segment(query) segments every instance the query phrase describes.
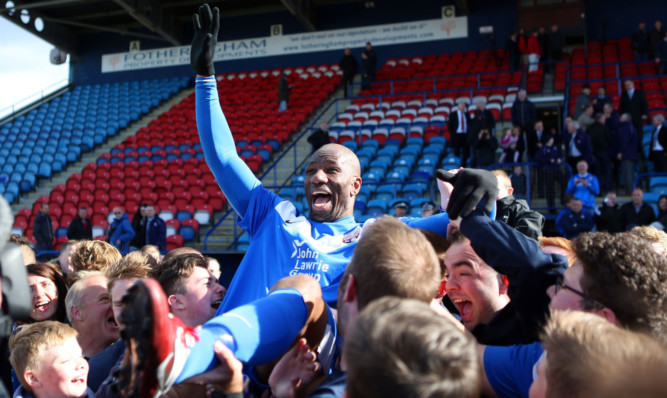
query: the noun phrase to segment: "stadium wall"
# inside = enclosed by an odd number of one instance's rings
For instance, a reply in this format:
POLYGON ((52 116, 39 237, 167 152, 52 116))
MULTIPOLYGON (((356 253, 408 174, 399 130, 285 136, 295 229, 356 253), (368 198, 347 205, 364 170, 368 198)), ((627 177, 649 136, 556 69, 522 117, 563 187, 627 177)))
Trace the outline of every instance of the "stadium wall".
MULTIPOLYGON (((509 31, 516 28, 516 1, 504 0, 491 2, 483 0, 469 0, 470 14, 468 18, 468 38, 383 46, 376 47, 379 66, 389 58, 504 47, 509 31), (479 26, 493 25, 497 42, 488 36, 482 37, 479 33, 479 26)), ((316 25, 319 30, 327 30, 423 20, 440 18, 442 5, 453 5, 455 1, 412 0, 408 8, 402 0, 375 1, 375 7, 366 9, 363 2, 318 7, 316 14, 316 25)), ((101 73, 101 56, 107 54, 128 51, 129 43, 134 37, 121 37, 116 34, 99 33, 83 36, 80 41, 79 55, 72 62, 72 77, 75 84, 94 84, 189 75, 193 73, 188 65, 111 73, 101 73)), ((222 15, 220 40, 235 40, 268 36, 271 24, 283 24, 283 34, 307 33, 300 22, 286 10, 268 13, 229 17, 224 17, 224 9, 222 15)), ((336 63, 342 55, 341 50, 216 62, 216 72, 231 72, 268 69, 291 66, 329 64, 336 63)), ((141 39, 141 50, 169 47, 165 43, 141 39)), ((186 23, 183 27, 185 41, 189 42, 192 37, 192 23, 186 23)), ((352 51, 359 61, 362 48, 357 48, 352 51)))

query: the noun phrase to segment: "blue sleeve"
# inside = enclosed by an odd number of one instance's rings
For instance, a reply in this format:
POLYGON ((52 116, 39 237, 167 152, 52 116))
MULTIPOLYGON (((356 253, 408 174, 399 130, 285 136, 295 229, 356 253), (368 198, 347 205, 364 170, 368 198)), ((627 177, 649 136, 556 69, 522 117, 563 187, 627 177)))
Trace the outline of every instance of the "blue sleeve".
POLYGON ((505 398, 528 397, 529 390, 533 380, 533 367, 539 360, 544 350, 539 342, 527 345, 519 345, 502 347, 496 346, 489 346, 485 347, 483 362, 485 372, 489 382, 499 398, 505 398))
POLYGON ((121 234, 118 238, 118 240, 124 241, 128 241, 134 238, 135 237, 135 233, 130 223, 127 219, 126 219, 121 222, 121 234))
POLYGON ((575 177, 577 176, 572 176, 568 182, 568 184, 566 190, 566 194, 572 194, 574 191, 574 185, 575 177))
POLYGON ((229 126, 226 121, 219 102, 215 78, 203 78, 197 77, 195 86, 196 98, 196 116, 197 126, 206 161, 222 190, 232 206, 240 215, 245 215, 251 191, 261 183, 236 153, 236 147, 229 126))
POLYGON ((592 194, 596 196, 600 194, 599 180, 595 177, 591 179, 591 183, 589 184, 588 189, 590 192, 592 194))
POLYGON ((280 198, 280 197, 264 188, 260 183, 251 191, 248 197, 245 213, 240 213, 240 219, 237 224, 248 232, 250 238, 252 238, 267 215, 271 211, 275 208, 277 204, 284 200, 280 198))
POLYGON ((565 232, 562 224, 563 222, 563 218, 566 212, 562 211, 558 214, 555 224, 556 229, 561 235, 565 236, 565 232))
POLYGON ((509 283, 508 294, 516 310, 527 319, 535 323, 542 324, 546 316, 550 299, 546 292, 547 288, 555 283, 556 277, 562 274, 568 265, 566 257, 558 255, 547 254, 540 249, 537 242, 516 231, 508 225, 488 217, 480 210, 476 210, 462 221, 460 227, 462 233, 469 239, 476 254, 487 264, 492 267, 498 272, 507 276, 509 283))
POLYGON ((419 228, 431 231, 445 237, 447 236, 447 228, 449 224, 450 220, 448 215, 446 212, 442 212, 429 217, 421 218, 406 218, 402 217, 398 219, 402 221, 407 225, 412 228, 419 228))

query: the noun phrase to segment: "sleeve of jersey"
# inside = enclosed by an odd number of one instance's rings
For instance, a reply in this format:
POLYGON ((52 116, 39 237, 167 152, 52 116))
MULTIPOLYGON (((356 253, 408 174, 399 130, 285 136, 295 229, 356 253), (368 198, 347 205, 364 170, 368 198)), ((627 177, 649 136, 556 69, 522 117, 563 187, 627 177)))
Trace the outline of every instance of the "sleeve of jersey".
POLYGON ((215 77, 197 77, 195 89, 196 93, 196 116, 197 126, 206 161, 222 190, 232 206, 240 215, 244 218, 250 197, 251 191, 261 183, 236 153, 236 147, 228 124, 225 118, 219 102, 215 77))
POLYGON ((447 236, 447 228, 450 222, 449 216, 446 212, 442 212, 432 216, 423 218, 398 218, 402 221, 407 225, 412 228, 419 228, 431 231, 445 237, 447 236))
POLYGON ((529 395, 529 390, 533 380, 533 367, 539 360, 543 352, 540 342, 527 345, 502 346, 489 346, 485 347, 483 362, 485 372, 489 382, 499 398, 527 398, 529 395))
POLYGON ((252 191, 247 202, 245 213, 238 221, 238 225, 247 231, 252 239, 262 222, 266 217, 270 211, 274 210, 277 204, 283 200, 280 197, 266 189, 260 184, 254 189, 252 191))

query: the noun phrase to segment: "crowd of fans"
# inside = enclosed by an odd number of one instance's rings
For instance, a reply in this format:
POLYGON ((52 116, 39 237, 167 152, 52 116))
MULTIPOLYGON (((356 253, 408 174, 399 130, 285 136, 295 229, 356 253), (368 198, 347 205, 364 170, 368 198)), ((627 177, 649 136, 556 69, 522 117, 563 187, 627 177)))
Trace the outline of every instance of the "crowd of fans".
MULTIPOLYGON (((577 121, 571 121, 563 138, 543 131, 542 123, 530 118, 530 108, 521 104, 519 131, 532 130, 522 148, 518 139, 506 147, 535 158, 564 188, 569 209, 559 217, 562 237, 543 237, 544 218, 513 193, 527 181, 519 168, 510 175, 471 168, 436 172, 441 212, 417 219, 399 216, 406 203, 396 202, 397 218, 384 217, 359 225, 353 218, 354 201, 363 183, 357 156, 343 145, 329 144, 316 148, 308 161, 304 186, 308 203, 307 215, 263 187, 237 154, 218 100, 213 62, 220 13, 204 5, 195 17, 195 35, 191 52, 196 81, 197 123, 207 162, 252 241, 228 289, 219 283, 220 264, 191 248, 174 249, 161 257, 159 244, 132 250, 161 228, 150 205, 139 211, 139 240, 122 209, 114 209, 116 224, 109 243, 87 237, 86 212, 81 210, 78 241, 71 240, 52 263, 38 262, 25 237, 11 236, 10 241, 20 246, 33 304, 29 319, 18 320, 0 361, 0 378, 16 397, 279 397, 552 397, 665 396, 667 392, 667 233, 646 225, 654 211, 642 201, 642 189, 632 190, 632 202, 618 208, 613 191, 597 209, 594 198, 601 193, 597 176, 587 171, 593 155, 585 149, 586 136, 577 121), (562 162, 571 162, 578 172, 566 183, 557 173, 562 162), (599 232, 586 233, 596 220, 599 232), (564 156, 555 142, 564 142, 564 156)), ((660 199, 660 222, 667 226, 667 196, 660 199)), ((545 185, 547 197, 555 198, 554 185, 545 185)), ((48 221, 48 207, 41 212, 48 221)), ((526 103, 525 92, 517 101, 526 103)))

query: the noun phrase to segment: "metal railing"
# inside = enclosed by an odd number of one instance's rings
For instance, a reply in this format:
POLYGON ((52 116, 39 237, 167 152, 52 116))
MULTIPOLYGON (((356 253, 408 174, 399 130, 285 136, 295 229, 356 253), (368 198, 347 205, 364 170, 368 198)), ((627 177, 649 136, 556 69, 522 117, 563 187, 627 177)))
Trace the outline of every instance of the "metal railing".
POLYGON ((64 79, 46 87, 40 91, 32 94, 7 107, 0 109, 0 124, 1 124, 11 119, 28 108, 36 102, 43 101, 58 91, 68 87, 70 83, 68 79, 64 79))

